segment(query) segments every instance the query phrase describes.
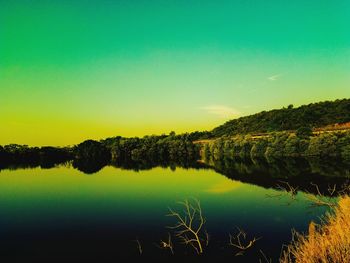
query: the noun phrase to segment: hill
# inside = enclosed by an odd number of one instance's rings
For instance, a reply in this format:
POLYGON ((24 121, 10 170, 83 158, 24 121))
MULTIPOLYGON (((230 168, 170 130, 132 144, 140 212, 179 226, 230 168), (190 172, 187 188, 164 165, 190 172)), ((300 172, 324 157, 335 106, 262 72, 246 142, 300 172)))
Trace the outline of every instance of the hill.
POLYGON ((215 137, 219 137, 225 135, 233 135, 253 133, 260 133, 289 130, 296 130, 301 127, 319 128, 331 125, 340 124, 350 122, 350 99, 343 99, 339 100, 319 102, 301 106, 295 109, 292 104, 286 108, 264 111, 252 115, 246 116, 231 120, 222 125, 217 127, 212 130, 212 135, 215 137))

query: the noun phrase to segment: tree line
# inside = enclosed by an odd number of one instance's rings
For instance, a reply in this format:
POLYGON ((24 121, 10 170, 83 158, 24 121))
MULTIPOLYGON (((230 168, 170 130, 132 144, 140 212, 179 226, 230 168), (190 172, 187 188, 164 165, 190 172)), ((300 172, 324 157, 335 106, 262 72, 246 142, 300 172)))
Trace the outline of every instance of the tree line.
POLYGON ((198 139, 198 136, 188 133, 177 135, 173 132, 168 135, 162 135, 158 136, 154 135, 141 138, 136 137, 132 138, 128 138, 116 137, 107 139, 101 142, 110 152, 112 161, 124 160, 141 161, 151 161, 157 160, 160 162, 179 162, 183 163, 188 161, 197 160, 199 157, 199 150, 200 146, 192 142, 198 139))
POLYGON ((39 166, 48 168, 69 161, 73 161, 72 166, 87 173, 92 173, 96 172, 107 164, 117 164, 126 167, 152 167, 160 165, 175 165, 188 166, 190 162, 195 162, 200 158, 199 153, 200 146, 193 142, 206 135, 206 132, 199 132, 176 135, 174 131, 169 134, 157 136, 158 135, 144 136, 143 138, 133 137, 135 138, 114 137, 99 141, 91 140, 87 140, 79 144, 72 147, 30 147, 26 145, 21 145, 13 144, 4 146, 0 146, 0 168, 15 166, 20 167, 34 167, 39 166))
POLYGON ((0 146, 0 168, 13 165, 25 167, 33 167, 40 166, 44 168, 49 168, 55 166, 55 165, 72 159, 73 155, 71 148, 67 147, 53 147, 49 146, 43 147, 30 147, 27 145, 9 144, 11 145, 0 146))
POLYGON ((350 161, 350 131, 344 132, 325 132, 318 135, 306 135, 303 133, 295 133, 280 132, 272 133, 267 136, 256 137, 249 135, 242 135, 230 137, 221 137, 203 145, 200 152, 201 156, 204 160, 219 160, 225 158, 233 158, 238 157, 242 158, 251 157, 303 157, 307 156, 322 157, 340 157, 350 161))

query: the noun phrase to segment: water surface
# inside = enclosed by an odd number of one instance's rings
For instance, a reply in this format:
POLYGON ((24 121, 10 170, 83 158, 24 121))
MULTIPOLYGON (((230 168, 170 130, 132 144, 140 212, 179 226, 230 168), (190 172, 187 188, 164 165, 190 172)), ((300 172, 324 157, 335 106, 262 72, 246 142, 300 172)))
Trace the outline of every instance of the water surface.
MULTIPOLYGON (((318 221, 320 216, 325 212, 325 208, 311 208, 304 192, 298 192, 295 200, 275 189, 266 185, 262 186, 229 178, 212 169, 172 168, 157 167, 149 170, 136 171, 107 166, 96 173, 87 175, 68 165, 63 165, 50 169, 33 168, 29 169, 5 170, 0 171, 0 257, 9 261, 37 261, 48 262, 57 261, 74 262, 78 261, 113 262, 123 257, 139 256, 136 239, 140 242, 143 248, 142 257, 171 258, 170 252, 159 249, 156 245, 161 239, 165 239, 171 230, 167 226, 175 225, 175 219, 166 216, 169 207, 181 211, 177 201, 194 198, 200 200, 206 221, 205 227, 210 235, 210 243, 201 259, 224 258, 239 262, 257 262, 261 257, 260 250, 273 259, 278 258, 282 245, 290 241, 292 228, 301 231, 306 231, 311 220, 318 221), (243 256, 235 257, 236 250, 229 246, 229 233, 237 233, 237 227, 244 229, 250 238, 261 237, 253 249, 243 256)), ((182 245, 173 237, 175 257, 193 257, 193 249, 182 245)))

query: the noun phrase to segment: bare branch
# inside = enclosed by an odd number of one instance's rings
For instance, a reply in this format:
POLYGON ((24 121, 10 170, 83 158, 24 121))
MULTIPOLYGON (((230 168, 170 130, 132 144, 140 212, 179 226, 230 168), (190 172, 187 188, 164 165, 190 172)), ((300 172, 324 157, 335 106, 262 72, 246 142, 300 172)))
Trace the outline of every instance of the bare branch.
POLYGON ((229 245, 234 247, 238 249, 239 251, 234 255, 238 256, 243 255, 245 251, 252 247, 261 237, 257 238, 255 237, 251 240, 245 240, 247 239, 247 235, 246 234, 242 229, 238 228, 238 233, 234 236, 230 234, 229 235, 229 241, 230 239, 229 245))
MULTIPOLYGON (((336 184, 332 187, 328 186, 328 192, 330 195, 331 196, 326 196, 323 194, 321 192, 317 184, 311 182, 311 185, 315 187, 316 189, 317 194, 315 195, 308 192, 307 191, 306 198, 312 203, 311 206, 314 207, 321 206, 325 206, 333 208, 337 205, 337 200, 334 198, 337 191, 336 190, 336 184)), ((338 191, 338 193, 341 193, 341 191, 338 191)))
MULTIPOLYGON (((264 260, 264 262, 271 263, 272 263, 272 259, 270 258, 268 259, 264 252, 260 249, 259 251, 262 255, 264 260)), ((259 263, 262 263, 262 261, 259 257, 259 263)))
POLYGON ((298 192, 298 187, 294 187, 289 184, 289 182, 283 181, 280 180, 279 182, 283 184, 277 184, 277 189, 281 192, 274 194, 267 194, 266 196, 270 198, 276 198, 281 199, 285 196, 286 196, 290 197, 291 201, 286 204, 289 205, 291 204, 292 201, 296 201, 296 197, 298 192))
POLYGON ((318 185, 311 182, 312 183, 310 183, 313 187, 314 185, 317 191, 317 193, 319 196, 323 196, 322 195, 319 189, 318 185))
POLYGON ((207 232, 202 233, 202 230, 205 223, 205 219, 202 214, 202 211, 199 200, 193 199, 192 202, 186 200, 178 203, 185 207, 181 214, 169 208, 169 212, 168 216, 173 216, 179 221, 173 226, 167 227, 175 230, 175 235, 182 240, 182 243, 188 245, 192 246, 198 254, 203 254, 203 244, 208 244, 209 240, 209 236, 207 232))
POLYGON ((208 247, 209 243, 210 237, 206 229, 204 234, 205 234, 206 247, 207 245, 208 247))

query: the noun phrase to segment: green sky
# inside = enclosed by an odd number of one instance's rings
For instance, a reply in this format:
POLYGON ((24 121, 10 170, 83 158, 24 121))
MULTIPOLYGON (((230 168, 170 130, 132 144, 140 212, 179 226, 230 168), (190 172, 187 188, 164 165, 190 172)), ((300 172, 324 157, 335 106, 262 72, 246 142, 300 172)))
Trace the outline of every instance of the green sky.
POLYGON ((167 133, 172 130, 179 132, 210 129, 232 118, 291 104, 298 105, 319 101, 350 97, 350 1, 296 0, 292 1, 272 0, 232 0, 228 1, 184 0, 161 1, 53 0, 42 1, 28 0, 0 0, 0 144, 15 143, 35 145, 63 145, 74 144, 88 138, 97 139, 116 135, 129 136, 167 133))

